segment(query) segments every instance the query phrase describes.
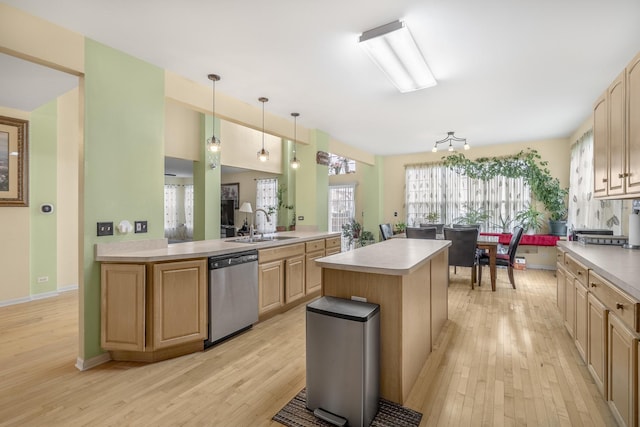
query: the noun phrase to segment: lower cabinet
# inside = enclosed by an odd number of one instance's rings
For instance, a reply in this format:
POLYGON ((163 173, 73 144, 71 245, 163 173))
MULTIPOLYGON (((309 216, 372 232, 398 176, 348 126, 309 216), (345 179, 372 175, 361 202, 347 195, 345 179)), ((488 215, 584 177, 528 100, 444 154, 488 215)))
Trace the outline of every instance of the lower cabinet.
POLYGON ((571 337, 575 339, 575 312, 576 306, 575 277, 571 273, 567 272, 566 276, 565 287, 565 305, 564 320, 565 326, 571 337))
POLYGON ((557 278, 557 306, 561 315, 563 320, 565 319, 566 307, 565 308, 566 290, 566 271, 564 268, 563 264, 558 263, 557 266, 556 276, 557 278))
POLYGON ((574 280, 575 298, 575 324, 574 337, 576 346, 584 362, 587 361, 586 353, 588 344, 588 327, 587 323, 588 309, 588 300, 587 302, 588 290, 579 280, 574 280))
POLYGON ((305 255, 300 255, 287 259, 285 262, 285 291, 286 289, 285 303, 293 302, 304 297, 306 293, 305 284, 305 255))
POLYGON ((323 249, 318 251, 312 252, 306 254, 306 292, 309 293, 321 290, 322 282, 322 268, 316 264, 315 259, 321 258, 325 256, 325 252, 323 249))
POLYGON ((259 314, 263 314, 275 309, 280 308, 284 303, 284 260, 280 260, 259 264, 258 268, 259 294, 259 314))
POLYGON ((587 299, 588 306, 587 321, 587 331, 588 335, 587 350, 587 366, 594 380, 597 387, 604 398, 607 399, 607 342, 608 312, 605 306, 590 292, 587 299))
POLYGON ((637 408, 636 404, 638 365, 637 357, 638 345, 638 340, 633 332, 629 330, 617 316, 610 314, 608 320, 608 385, 608 403, 619 424, 626 426, 637 426, 637 408))
POLYGON ((194 351, 200 346, 207 337, 207 259, 196 259, 174 262, 143 264, 114 264, 102 263, 101 268, 101 347, 112 352, 112 357, 117 360, 129 360, 152 361, 194 351))

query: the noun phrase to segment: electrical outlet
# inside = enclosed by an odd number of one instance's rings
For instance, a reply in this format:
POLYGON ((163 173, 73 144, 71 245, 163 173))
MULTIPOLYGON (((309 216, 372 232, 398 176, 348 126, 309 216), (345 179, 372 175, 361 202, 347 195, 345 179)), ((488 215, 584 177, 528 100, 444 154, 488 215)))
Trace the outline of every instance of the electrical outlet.
POLYGON ((135 233, 147 233, 147 221, 135 221, 135 233))
POLYGON ((49 277, 47 276, 41 276, 37 278, 37 282, 40 283, 44 283, 49 281, 49 277))
POLYGON ((304 216, 298 216, 298 220, 300 221, 304 221, 304 216))
POLYGON ((104 236, 113 235, 113 222, 98 222, 97 225, 97 236, 104 236))

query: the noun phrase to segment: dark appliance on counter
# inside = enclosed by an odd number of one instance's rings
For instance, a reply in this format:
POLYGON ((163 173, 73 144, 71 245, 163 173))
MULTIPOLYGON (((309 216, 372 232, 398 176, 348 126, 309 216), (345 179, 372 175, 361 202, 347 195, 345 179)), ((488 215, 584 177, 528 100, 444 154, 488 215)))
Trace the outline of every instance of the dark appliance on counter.
POLYGON ((258 321, 258 250, 240 252, 209 257, 208 263, 209 271, 209 300, 208 338, 205 343, 205 349, 249 328, 258 321))
POLYGON ((609 235, 613 235, 613 230, 603 229, 573 229, 570 237, 572 241, 579 241, 579 235, 599 235, 604 236, 609 235))

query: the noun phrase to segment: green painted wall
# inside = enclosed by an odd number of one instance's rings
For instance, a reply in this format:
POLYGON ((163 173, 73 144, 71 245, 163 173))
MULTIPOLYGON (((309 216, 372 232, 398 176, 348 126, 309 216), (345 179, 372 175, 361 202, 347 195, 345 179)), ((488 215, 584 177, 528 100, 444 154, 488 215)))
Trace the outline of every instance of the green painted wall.
POLYGON ((55 100, 33 111, 30 117, 29 140, 29 184, 30 192, 29 196, 30 228, 30 291, 31 295, 56 291, 57 287, 57 214, 56 210, 57 190, 57 101, 55 100), (45 203, 54 205, 54 210, 52 214, 42 214, 39 207, 45 203), (45 278, 49 279, 38 284, 38 278, 45 278))
POLYGON ((378 225, 383 222, 383 191, 384 185, 383 160, 381 156, 375 156, 375 166, 359 163, 358 167, 363 169, 363 182, 358 184, 363 186, 362 192, 364 213, 363 220, 363 229, 371 231, 376 238, 379 238, 378 225))
POLYGON ((101 354, 100 341, 100 264, 94 261, 94 243, 138 239, 162 238, 164 234, 163 214, 164 148, 163 136, 164 122, 164 70, 86 38, 85 49, 85 105, 84 178, 83 206, 84 212, 84 287, 82 295, 84 299, 84 324, 80 356, 86 360, 101 354), (112 221, 115 227, 122 219, 148 221, 148 233, 120 235, 116 230, 114 236, 96 237, 96 223, 100 221, 112 221))
MULTIPOLYGON (((201 126, 202 132, 200 138, 201 142, 200 149, 200 161, 194 163, 193 171, 194 175, 194 240, 216 239, 220 237, 220 190, 221 176, 220 157, 218 156, 216 161, 217 167, 212 170, 207 159, 206 140, 210 137, 213 124, 209 117, 201 113, 201 126)), ((221 150, 225 150, 225 145, 220 135, 221 124, 218 118, 216 118, 216 136, 221 139, 221 150)))
POLYGON ((328 151, 329 135, 318 130, 313 130, 310 135, 310 143, 306 145, 299 144, 297 150, 298 157, 301 162, 301 167, 296 173, 296 186, 295 190, 296 216, 304 216, 304 221, 297 221, 296 225, 317 226, 318 231, 326 231, 328 227, 328 174, 327 167, 316 164, 316 151, 328 151))
POLYGON ((283 171, 282 175, 278 178, 280 186, 284 185, 283 203, 288 206, 294 206, 293 210, 281 208, 278 213, 278 225, 288 227, 293 224, 295 224, 294 218, 295 212, 295 198, 297 171, 291 168, 290 163, 293 157, 292 151, 293 149, 293 141, 282 139, 282 159, 283 171))

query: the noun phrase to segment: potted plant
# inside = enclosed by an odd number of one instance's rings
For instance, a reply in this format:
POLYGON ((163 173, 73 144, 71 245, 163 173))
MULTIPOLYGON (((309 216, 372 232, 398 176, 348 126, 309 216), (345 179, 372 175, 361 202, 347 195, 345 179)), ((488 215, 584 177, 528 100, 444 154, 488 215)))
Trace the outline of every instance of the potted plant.
POLYGON ((510 233, 511 231, 511 225, 513 224, 514 220, 510 218, 511 217, 507 215, 505 219, 500 213, 498 220, 498 222, 493 224, 493 225, 499 232, 504 233, 510 233))
POLYGON ((537 232, 542 226, 544 214, 536 209, 532 204, 528 204, 526 209, 518 212, 515 217, 515 221, 523 227, 523 231, 526 233, 530 231, 533 233, 537 232))
POLYGON ((362 231, 359 236, 357 240, 358 246, 362 247, 371 244, 375 243, 375 239, 373 233, 369 231, 362 231))
POLYGON ((476 208, 466 203, 462 206, 465 211, 463 215, 454 219, 454 223, 459 224, 476 225, 476 224, 480 225, 486 222, 490 217, 483 206, 476 208))
POLYGON ((277 208, 279 213, 282 213, 282 216, 278 216, 284 219, 285 223, 282 227, 286 230, 287 228, 291 230, 295 230, 295 206, 292 204, 287 204, 287 188, 285 184, 279 184, 276 195, 278 204, 277 208), (289 210, 293 211, 292 212, 291 222, 287 221, 289 216, 288 211, 289 210), (286 223, 289 222, 289 224, 286 223))
POLYGON ((402 222, 398 222, 400 223, 395 224, 395 228, 394 233, 396 234, 400 234, 405 232, 407 227, 406 223, 402 222))
POLYGON ((362 228, 361 224, 357 222, 353 217, 348 222, 343 225, 342 230, 342 236, 346 238, 348 243, 348 246, 351 247, 355 241, 359 238, 362 228))
POLYGON ((551 176, 547 161, 543 161, 537 151, 529 148, 516 154, 502 157, 488 157, 469 160, 461 153, 457 153, 444 158, 444 164, 460 173, 464 173, 468 177, 476 179, 487 180, 497 176, 503 176, 513 178, 523 178, 530 187, 533 197, 544 205, 544 209, 548 212, 550 221, 559 222, 561 229, 555 229, 555 224, 550 223, 551 233, 558 235, 566 235, 567 199, 568 189, 561 187, 558 179, 551 176))
POLYGON ((434 212, 430 212, 424 216, 427 223, 429 223, 433 224, 437 222, 439 218, 439 214, 437 212, 433 211, 434 212))

